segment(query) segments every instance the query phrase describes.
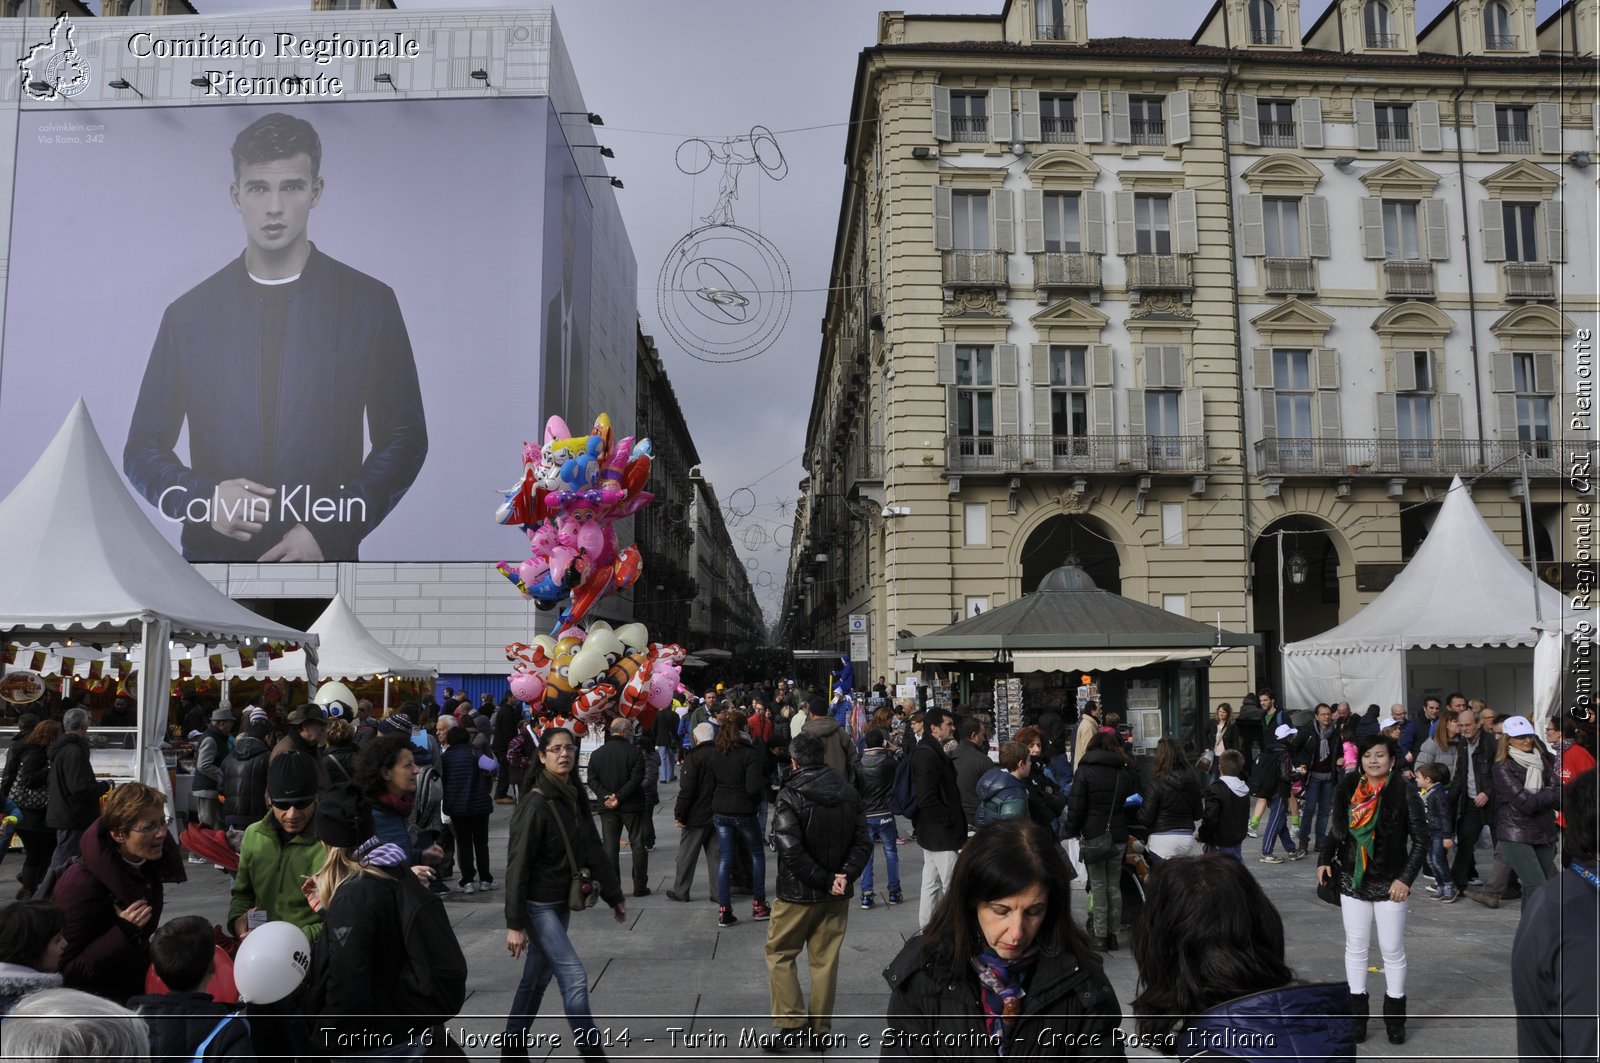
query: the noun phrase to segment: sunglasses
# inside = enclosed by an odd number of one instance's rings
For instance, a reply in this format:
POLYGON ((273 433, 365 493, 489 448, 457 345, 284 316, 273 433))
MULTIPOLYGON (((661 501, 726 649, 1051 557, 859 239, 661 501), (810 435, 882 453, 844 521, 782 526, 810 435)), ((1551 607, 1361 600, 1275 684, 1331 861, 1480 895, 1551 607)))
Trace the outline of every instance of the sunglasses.
POLYGON ((272 807, 281 811, 302 811, 308 808, 315 803, 315 799, 308 799, 297 801, 283 801, 275 800, 271 801, 272 807))

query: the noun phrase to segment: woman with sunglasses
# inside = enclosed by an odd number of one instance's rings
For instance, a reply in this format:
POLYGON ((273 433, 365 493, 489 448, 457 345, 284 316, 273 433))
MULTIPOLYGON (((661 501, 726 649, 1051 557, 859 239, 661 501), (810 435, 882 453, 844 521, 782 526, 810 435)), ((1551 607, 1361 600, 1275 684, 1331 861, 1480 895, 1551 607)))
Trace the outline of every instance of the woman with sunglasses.
POLYGON ((67 986, 123 1003, 143 989, 148 960, 148 939, 160 922, 165 883, 186 881, 182 854, 176 840, 169 834, 164 795, 145 784, 127 783, 113 789, 103 804, 100 816, 83 833, 80 861, 68 867, 55 888, 53 899, 66 915, 62 973, 67 986))
POLYGON ((505 915, 507 928, 506 947, 513 958, 527 957, 506 1024, 502 1059, 528 1059, 526 1041, 552 976, 557 981, 575 1047, 584 1058, 605 1058, 603 1038, 594 1020, 589 1004, 587 974, 566 932, 572 911, 569 900, 575 861, 593 874, 593 884, 620 924, 627 918, 624 897, 617 872, 605 853, 591 814, 585 787, 574 782, 578 745, 569 729, 546 726, 540 735, 537 761, 530 772, 512 819, 506 879, 505 915))
POLYGON ((241 846, 238 870, 232 890, 227 925, 233 936, 243 939, 253 926, 268 921, 289 921, 300 927, 313 942, 322 929, 322 918, 310 907, 301 886, 322 867, 324 851, 314 826, 317 779, 316 764, 305 754, 290 751, 271 761, 267 775, 268 813, 246 829, 241 846))

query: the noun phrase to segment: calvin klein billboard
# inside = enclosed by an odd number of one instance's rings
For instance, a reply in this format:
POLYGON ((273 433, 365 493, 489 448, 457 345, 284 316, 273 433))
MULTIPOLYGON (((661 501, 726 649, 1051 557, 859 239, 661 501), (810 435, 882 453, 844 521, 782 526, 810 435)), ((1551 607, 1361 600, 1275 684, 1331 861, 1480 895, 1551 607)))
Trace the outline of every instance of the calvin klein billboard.
POLYGON ((0 496, 21 479, 81 393, 113 457, 152 516, 191 561, 484 561, 507 553, 506 533, 490 521, 501 489, 516 479, 521 441, 536 436, 552 411, 585 425, 592 414, 584 374, 590 310, 592 207, 547 98, 486 98, 24 111, 20 114, 4 336, 0 356, 0 496))

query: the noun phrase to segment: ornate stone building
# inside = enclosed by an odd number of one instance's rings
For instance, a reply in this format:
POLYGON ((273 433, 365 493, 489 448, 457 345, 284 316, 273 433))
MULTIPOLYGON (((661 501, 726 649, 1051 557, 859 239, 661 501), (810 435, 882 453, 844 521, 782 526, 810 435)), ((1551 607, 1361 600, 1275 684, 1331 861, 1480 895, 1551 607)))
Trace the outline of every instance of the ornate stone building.
POLYGON ((1458 472, 1510 550, 1536 553, 1552 583, 1571 578, 1569 516, 1592 497, 1569 484, 1575 460, 1593 452, 1591 337, 1596 315, 1594 152, 1596 0, 1577 0, 1536 25, 1533 0, 1460 0, 1420 27, 1411 0, 1334 0, 1302 35, 1298 0, 1219 0, 1190 39, 1089 38, 1087 0, 1008 0, 998 17, 881 14, 878 41, 859 58, 828 308, 807 442, 805 487, 781 624, 791 646, 846 647, 848 617, 867 617, 872 676, 925 666, 896 644, 1020 596, 1071 555, 1104 588, 1233 630, 1263 633, 1262 651, 1221 654, 1210 671, 1214 698, 1230 700, 1276 678, 1281 612, 1291 642, 1348 620, 1394 577, 1426 532, 1438 497, 1458 472), (1534 524, 1522 524, 1524 464, 1534 524))

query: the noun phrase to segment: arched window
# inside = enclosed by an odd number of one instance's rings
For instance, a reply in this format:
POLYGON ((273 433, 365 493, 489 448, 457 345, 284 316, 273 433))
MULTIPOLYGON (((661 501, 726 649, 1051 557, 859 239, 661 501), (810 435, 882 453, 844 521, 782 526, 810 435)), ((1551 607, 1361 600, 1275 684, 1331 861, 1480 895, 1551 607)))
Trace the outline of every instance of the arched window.
POLYGON ((1061 40, 1065 38, 1065 13, 1063 0, 1034 0, 1036 23, 1036 40, 1061 40))
POLYGON ((1276 10, 1274 0, 1252 0, 1249 7, 1250 31, 1251 44, 1281 44, 1281 36, 1276 25, 1276 10))
POLYGON ((1392 48, 1398 46, 1398 37, 1392 30, 1389 5, 1382 0, 1368 0, 1364 8, 1363 18, 1366 46, 1370 48, 1392 48))
POLYGON ((1487 50, 1510 50, 1516 48, 1516 37, 1511 34, 1510 15, 1506 5, 1497 0, 1486 5, 1484 12, 1484 22, 1485 44, 1487 50))

